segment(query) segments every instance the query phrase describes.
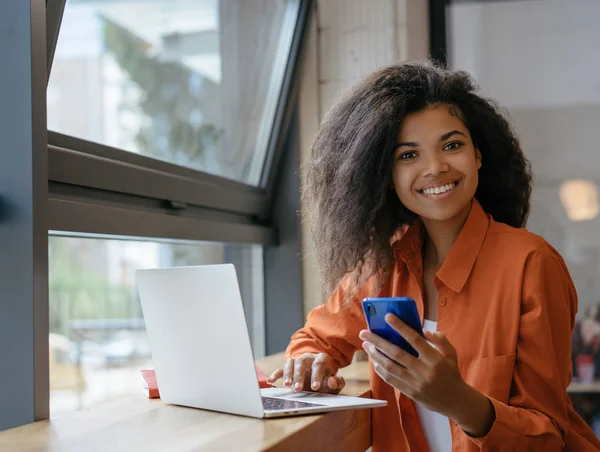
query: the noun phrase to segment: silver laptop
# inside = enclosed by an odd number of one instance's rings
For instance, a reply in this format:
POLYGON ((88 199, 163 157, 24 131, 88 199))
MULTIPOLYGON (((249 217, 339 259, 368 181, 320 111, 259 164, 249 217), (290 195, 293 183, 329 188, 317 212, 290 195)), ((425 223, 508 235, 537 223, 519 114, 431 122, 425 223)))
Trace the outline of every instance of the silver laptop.
POLYGON ((347 409, 371 408, 385 406, 387 401, 307 392, 296 393, 288 389, 276 388, 260 389, 235 269, 232 264, 140 270, 135 273, 151 352, 161 399, 167 403, 260 418, 316 413, 347 409))

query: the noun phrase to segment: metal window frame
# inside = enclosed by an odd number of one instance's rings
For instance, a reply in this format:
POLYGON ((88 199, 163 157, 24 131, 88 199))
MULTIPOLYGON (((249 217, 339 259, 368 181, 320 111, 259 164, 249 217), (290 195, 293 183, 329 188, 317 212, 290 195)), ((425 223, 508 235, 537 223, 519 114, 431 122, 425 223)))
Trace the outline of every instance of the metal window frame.
POLYGON ((47 73, 49 77, 51 69, 58 38, 58 35, 66 2, 66 0, 46 0, 46 37, 47 73))
POLYGON ((263 217, 268 214, 268 207, 264 199, 264 190, 237 182, 129 152, 54 132, 48 132, 49 181, 113 192, 146 197, 263 217))
POLYGON ((117 204, 110 205, 61 197, 63 198, 50 198, 48 204, 48 221, 49 229, 54 235, 93 236, 105 235, 132 240, 141 240, 206 241, 230 243, 274 245, 278 242, 274 229, 242 221, 234 221, 230 218, 217 218, 213 215, 188 215, 166 214, 157 209, 138 208, 133 209, 130 204, 123 206, 117 204))
POLYGON ((447 57, 447 8, 452 0, 429 0, 429 16, 430 54, 431 58, 441 63, 445 68, 448 64, 447 57))
POLYGON ((274 123, 261 178, 260 186, 266 190, 267 198, 272 202, 276 182, 277 174, 273 169, 279 167, 287 137, 282 131, 289 130, 294 111, 294 107, 297 94, 299 71, 297 69, 302 53, 302 48, 310 21, 311 13, 313 6, 313 1, 301 1, 296 25, 281 90, 281 98, 288 99, 287 103, 279 101, 275 114, 274 123))

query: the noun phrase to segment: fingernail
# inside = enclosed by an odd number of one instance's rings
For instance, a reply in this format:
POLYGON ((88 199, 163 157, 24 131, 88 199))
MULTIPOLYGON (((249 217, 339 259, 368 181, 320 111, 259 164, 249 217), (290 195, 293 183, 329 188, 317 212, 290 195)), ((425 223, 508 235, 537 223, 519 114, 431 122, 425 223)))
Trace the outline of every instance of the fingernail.
POLYGON ((303 386, 299 383, 295 383, 294 388, 296 390, 300 390, 302 387, 303 386))
POLYGON ((292 382, 290 378, 286 378, 284 384, 286 386, 290 386, 292 382))
POLYGON ((329 385, 331 389, 336 389, 337 387, 337 380, 334 378, 330 380, 329 385))
POLYGON ((312 382, 312 388, 316 390, 319 388, 319 382, 316 380, 312 382))

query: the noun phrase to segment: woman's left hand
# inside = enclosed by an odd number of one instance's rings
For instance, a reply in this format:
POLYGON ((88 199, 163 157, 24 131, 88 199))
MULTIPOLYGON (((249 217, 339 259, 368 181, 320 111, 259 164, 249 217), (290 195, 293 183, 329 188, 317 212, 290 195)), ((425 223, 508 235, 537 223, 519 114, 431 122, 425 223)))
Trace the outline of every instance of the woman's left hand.
POLYGON ((488 398, 464 382, 458 368, 457 351, 442 332, 433 333, 425 331, 425 338, 404 323, 397 317, 388 313, 384 319, 395 330, 418 352, 419 358, 415 357, 368 330, 362 330, 358 336, 363 340, 363 347, 370 357, 375 371, 384 381, 429 409, 444 415, 455 421, 468 433, 474 436, 484 436, 491 427, 495 418, 494 408, 488 398))

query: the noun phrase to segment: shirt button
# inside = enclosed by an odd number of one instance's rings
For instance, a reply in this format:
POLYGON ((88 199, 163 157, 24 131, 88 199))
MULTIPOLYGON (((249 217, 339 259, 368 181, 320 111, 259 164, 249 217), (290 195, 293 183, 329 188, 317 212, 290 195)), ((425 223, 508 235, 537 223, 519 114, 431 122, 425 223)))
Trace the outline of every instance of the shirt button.
POLYGON ((446 299, 444 298, 443 297, 440 301, 440 305, 442 306, 446 306, 446 299))

